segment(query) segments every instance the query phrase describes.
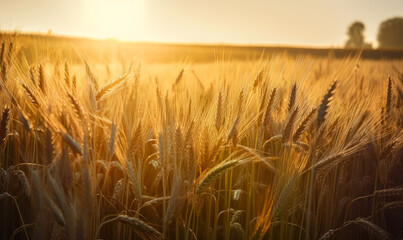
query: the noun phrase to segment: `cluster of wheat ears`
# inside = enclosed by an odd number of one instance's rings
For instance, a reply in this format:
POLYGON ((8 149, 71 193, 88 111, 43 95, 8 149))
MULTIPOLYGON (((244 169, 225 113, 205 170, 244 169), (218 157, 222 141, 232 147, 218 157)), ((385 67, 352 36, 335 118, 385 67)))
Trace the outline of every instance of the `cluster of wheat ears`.
POLYGON ((25 56, 36 49, 22 50, 23 42, 3 40, 0 56, 0 98, 2 110, 0 127, 0 239, 307 239, 390 239, 403 237, 403 135, 403 74, 402 61, 362 60, 358 55, 342 59, 288 56, 285 52, 250 61, 222 60, 213 63, 163 64, 124 61, 118 64, 92 62, 84 57, 77 62, 62 54, 56 59, 40 59, 34 62, 25 56))

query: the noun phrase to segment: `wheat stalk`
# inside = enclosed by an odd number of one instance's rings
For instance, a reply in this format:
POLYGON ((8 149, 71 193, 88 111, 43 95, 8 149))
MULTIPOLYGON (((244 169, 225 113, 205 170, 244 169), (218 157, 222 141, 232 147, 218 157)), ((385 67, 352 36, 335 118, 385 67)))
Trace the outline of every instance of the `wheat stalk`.
POLYGON ((13 175, 17 176, 18 179, 21 187, 26 196, 31 197, 31 187, 24 172, 20 170, 15 170, 13 173, 13 175))
POLYGON ((298 113, 298 107, 296 107, 290 116, 288 121, 285 127, 282 140, 284 142, 282 143, 289 141, 291 136, 292 129, 298 113))
POLYGON ((112 122, 110 135, 108 147, 109 154, 109 158, 112 158, 113 154, 114 156, 115 143, 115 139, 117 128, 117 126, 114 122, 113 124, 112 122))
POLYGON ((394 197, 394 196, 398 197, 403 196, 403 188, 392 188, 388 189, 383 189, 374 191, 373 195, 377 197, 394 197))
POLYGON ((274 173, 276 170, 275 161, 279 159, 276 157, 266 157, 264 156, 260 153, 255 150, 245 146, 239 144, 238 146, 237 144, 237 148, 251 157, 265 164, 266 167, 274 173))
POLYGON ((89 65, 87 61, 84 61, 86 73, 90 82, 93 86, 95 89, 96 90, 98 89, 98 85, 97 80, 89 65))
POLYGON ((179 73, 172 87, 172 90, 174 90, 174 89, 180 82, 182 80, 185 69, 183 68, 179 73))
POLYGON ((399 86, 396 86, 397 91, 401 99, 402 101, 403 99, 403 92, 400 88, 399 86))
POLYGON ((240 117, 239 115, 235 120, 228 134, 227 141, 228 143, 231 139, 232 138, 233 138, 235 134, 237 129, 236 130, 240 117))
POLYGON ((386 113, 388 117, 389 117, 392 105, 392 80, 390 76, 389 75, 388 80, 387 92, 386 109, 386 113))
POLYGON ((336 233, 349 226, 354 225, 360 226, 363 229, 367 231, 370 236, 373 236, 377 238, 375 239, 380 239, 387 240, 392 239, 390 233, 389 233, 374 223, 364 218, 357 218, 357 219, 350 221, 345 222, 341 227, 335 229, 331 229, 329 230, 320 237, 319 240, 327 240, 332 238, 336 233))
POLYGON ((40 63, 38 71, 39 84, 39 87, 44 94, 46 92, 45 77, 43 66, 40 63))
POLYGON ((235 167, 248 162, 251 160, 243 159, 232 159, 234 160, 225 161, 220 163, 211 169, 206 173, 205 173, 203 178, 200 180, 198 185, 196 189, 196 193, 198 194, 202 192, 217 178, 222 174, 228 170, 235 167))
POLYGON ((0 148, 5 144, 7 137, 8 133, 8 129, 10 114, 10 108, 6 106, 3 111, 2 116, 0 123, 0 148))
POLYGON ((202 91, 203 93, 205 90, 205 88, 200 79, 197 75, 194 70, 191 70, 192 73, 196 79, 200 88, 202 91))
POLYGON ((270 120, 272 112, 272 109, 274 104, 274 100, 276 96, 277 90, 277 88, 274 88, 271 93, 267 107, 265 112, 263 125, 266 127, 268 127, 270 120))
POLYGON ((70 87, 70 78, 69 67, 67 62, 66 60, 64 67, 64 79, 67 87, 70 87))
POLYGON ((119 88, 123 84, 129 74, 127 74, 121 77, 109 84, 104 87, 97 93, 96 97, 96 101, 99 102, 103 100, 108 96, 110 95, 119 88))
POLYGON ((11 41, 9 44, 9 46, 7 56, 7 64, 10 65, 11 63, 11 59, 13 54, 14 46, 13 42, 11 41))
POLYGON ((222 93, 220 91, 217 102, 216 118, 215 125, 218 132, 220 128, 221 127, 223 111, 222 107, 223 101, 222 93))
POLYGON ((72 83, 73 89, 76 89, 76 86, 77 78, 75 74, 72 79, 72 83))
POLYGON ((26 116, 21 112, 19 112, 19 119, 23 126, 27 131, 30 131, 31 130, 31 126, 26 116))
POLYGON ((38 99, 36 97, 29 88, 29 87, 22 83, 23 84, 21 84, 23 88, 25 93, 26 93, 26 95, 31 103, 37 108, 39 108, 40 105, 38 99))
POLYGON ((35 70, 33 66, 32 65, 29 69, 30 78, 32 82, 34 85, 35 87, 36 85, 35 74, 35 70))
POLYGON ((255 80, 253 84, 253 89, 256 89, 258 85, 259 85, 263 78, 263 76, 264 70, 262 69, 257 75, 255 80))
POLYGON ((78 154, 81 155, 82 155, 82 149, 80 145, 72 138, 70 134, 66 133, 67 132, 60 131, 62 138, 67 144, 73 152, 78 154))
POLYGON ((73 107, 75 113, 79 119, 83 120, 84 115, 83 112, 82 108, 78 101, 72 94, 73 93, 67 92, 67 95, 69 99, 71 104, 73 107))
POLYGON ((164 225, 169 225, 175 217, 180 204, 179 199, 180 189, 182 180, 181 179, 180 175, 176 174, 176 175, 173 181, 170 199, 169 200, 168 207, 164 215, 164 225))
POLYGON ((123 189, 123 178, 121 178, 121 179, 117 181, 114 188, 112 197, 116 199, 120 199, 122 195, 121 196, 123 189))
POLYGON ((293 141, 295 142, 299 140, 304 132, 316 111, 316 108, 314 108, 308 113, 299 125, 297 129, 296 131, 295 129, 294 136, 292 138, 293 141))
POLYGON ((288 111, 292 111, 290 110, 292 109, 294 105, 296 100, 296 97, 297 87, 295 82, 292 87, 292 90, 291 90, 289 98, 288 111))
POLYGON ((152 227, 139 219, 134 217, 130 217, 126 215, 118 215, 116 219, 116 220, 130 225, 134 227, 138 230, 154 234, 158 236, 162 236, 162 234, 152 227))
POLYGON ((129 176, 130 182, 131 183, 130 186, 134 193, 137 200, 138 201, 139 201, 143 198, 141 198, 142 195, 141 186, 135 174, 133 165, 127 158, 126 160, 126 166, 127 172, 129 176))
POLYGON ((244 102, 245 94, 245 90, 242 88, 239 95, 238 102, 238 116, 242 114, 244 102))
POLYGON ((1 79, 3 83, 6 83, 7 81, 7 68, 5 63, 3 61, 3 64, 1 66, 1 79))
POLYGON ((5 44, 6 43, 2 42, 0 54, 0 66, 2 66, 4 61, 5 44))
POLYGON ((391 239, 391 237, 390 233, 389 233, 374 223, 366 219, 362 218, 357 218, 356 220, 352 221, 352 223, 358 225, 367 231, 370 235, 378 237, 376 238, 378 239, 391 239))
POLYGON ((319 128, 323 123, 325 121, 325 117, 327 113, 327 109, 328 109, 331 98, 334 94, 334 91, 337 85, 337 81, 334 81, 329 89, 323 98, 320 106, 318 110, 317 121, 317 126, 318 130, 319 128))

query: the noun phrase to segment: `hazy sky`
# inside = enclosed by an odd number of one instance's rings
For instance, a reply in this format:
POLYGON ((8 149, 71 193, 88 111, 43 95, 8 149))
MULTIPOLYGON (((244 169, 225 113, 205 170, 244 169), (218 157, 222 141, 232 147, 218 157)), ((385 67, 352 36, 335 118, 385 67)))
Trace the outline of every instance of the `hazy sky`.
POLYGON ((388 18, 396 16, 403 16, 403 0, 286 0, 280 1, 264 0, 111 0, 0 0, 0 26, 2 30, 10 30, 17 29, 25 31, 46 32, 51 28, 53 33, 78 36, 86 36, 96 38, 114 38, 123 40, 146 41, 181 42, 247 43, 258 44, 300 45, 321 46, 342 46, 346 38, 345 34, 348 26, 353 20, 361 20, 366 26, 366 40, 376 45, 376 35, 380 23, 388 18))

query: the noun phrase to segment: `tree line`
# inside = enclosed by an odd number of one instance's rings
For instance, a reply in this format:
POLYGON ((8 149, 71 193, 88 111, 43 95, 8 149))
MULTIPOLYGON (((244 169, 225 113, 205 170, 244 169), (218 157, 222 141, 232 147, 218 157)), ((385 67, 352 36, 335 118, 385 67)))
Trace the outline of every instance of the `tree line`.
MULTIPOLYGON (((395 49, 399 48, 403 48, 403 17, 395 17, 386 20, 381 23, 378 30, 377 39, 379 44, 379 48, 391 48, 395 49)), ((345 48, 372 48, 372 44, 365 42, 364 34, 365 26, 361 21, 355 21, 348 27, 347 34, 348 39, 345 44, 345 48)))

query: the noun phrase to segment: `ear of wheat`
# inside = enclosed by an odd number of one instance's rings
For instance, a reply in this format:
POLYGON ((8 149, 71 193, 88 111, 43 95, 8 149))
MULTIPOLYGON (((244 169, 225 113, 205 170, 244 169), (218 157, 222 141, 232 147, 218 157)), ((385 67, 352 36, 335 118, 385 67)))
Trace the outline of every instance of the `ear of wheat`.
POLYGON ((331 100, 331 98, 334 94, 334 91, 337 85, 337 83, 338 82, 334 81, 329 89, 323 98, 321 102, 320 106, 318 110, 317 120, 317 124, 318 130, 325 120, 325 115, 326 117, 328 107, 331 100))

